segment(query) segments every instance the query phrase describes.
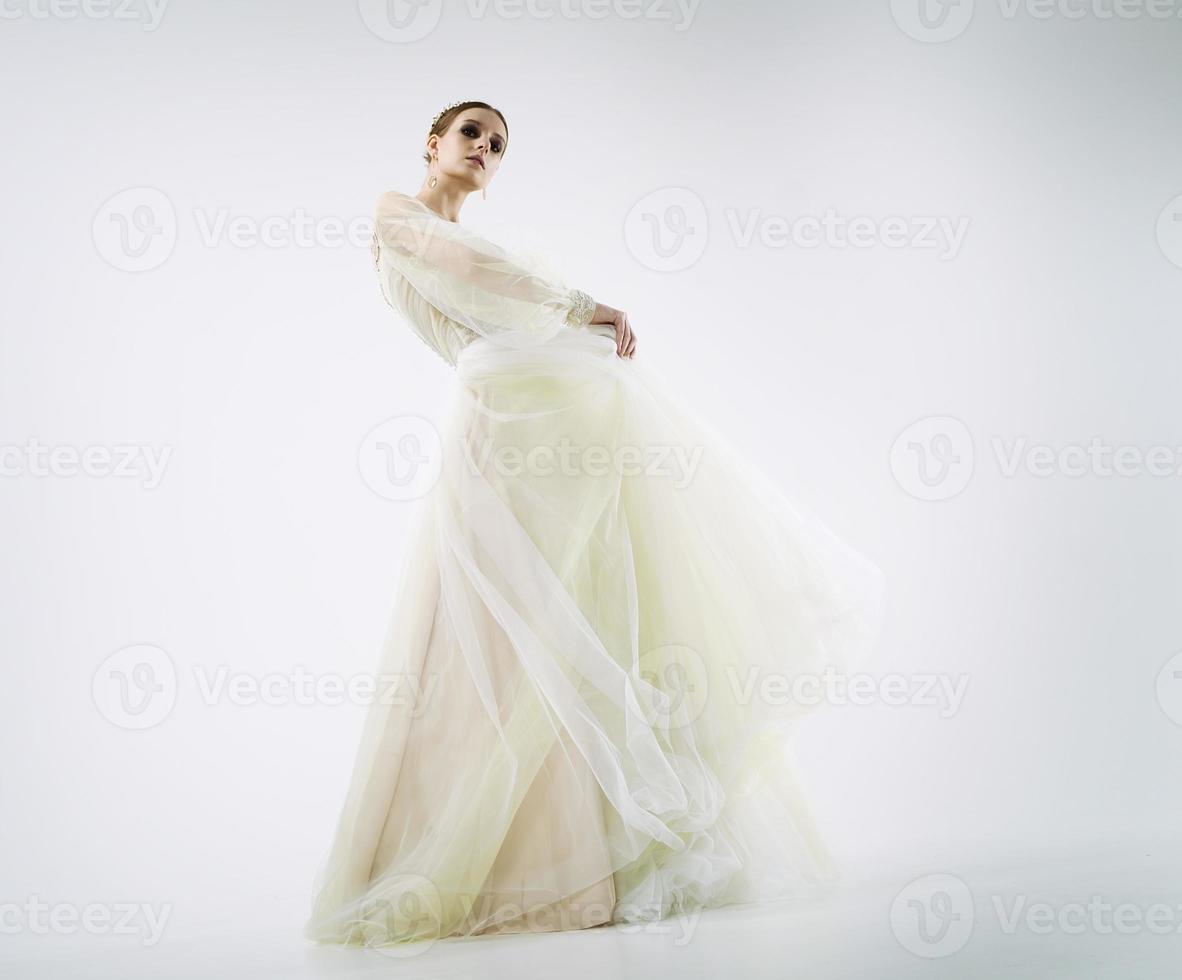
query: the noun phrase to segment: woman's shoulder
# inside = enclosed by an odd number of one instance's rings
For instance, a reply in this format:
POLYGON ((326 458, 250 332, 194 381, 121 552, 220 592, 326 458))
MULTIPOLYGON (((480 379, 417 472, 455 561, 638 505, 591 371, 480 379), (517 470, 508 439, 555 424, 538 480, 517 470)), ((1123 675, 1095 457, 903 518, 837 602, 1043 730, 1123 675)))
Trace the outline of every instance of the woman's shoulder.
POLYGON ((377 197, 376 204, 378 210, 394 208, 400 209, 417 206, 423 208, 422 202, 413 196, 396 190, 389 190, 382 193, 377 197))

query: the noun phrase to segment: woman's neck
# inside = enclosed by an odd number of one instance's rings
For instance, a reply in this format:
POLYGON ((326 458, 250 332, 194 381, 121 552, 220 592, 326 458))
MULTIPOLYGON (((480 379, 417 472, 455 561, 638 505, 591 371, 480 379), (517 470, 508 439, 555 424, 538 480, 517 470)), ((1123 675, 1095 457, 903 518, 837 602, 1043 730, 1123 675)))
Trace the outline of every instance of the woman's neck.
POLYGON ((443 219, 457 224, 460 210, 468 192, 457 189, 448 190, 441 187, 431 188, 424 186, 415 197, 418 200, 443 219))

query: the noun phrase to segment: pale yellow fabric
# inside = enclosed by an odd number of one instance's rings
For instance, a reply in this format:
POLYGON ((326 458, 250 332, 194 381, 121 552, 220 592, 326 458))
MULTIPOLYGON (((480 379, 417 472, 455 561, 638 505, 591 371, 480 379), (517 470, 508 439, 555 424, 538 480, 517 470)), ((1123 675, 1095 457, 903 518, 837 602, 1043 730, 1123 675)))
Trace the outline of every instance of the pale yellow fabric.
POLYGON ((373 255, 380 283, 387 302, 401 313, 421 338, 453 365, 460 350, 477 337, 485 337, 498 344, 517 347, 528 346, 554 335, 560 329, 587 325, 594 311, 594 302, 587 292, 556 283, 526 266, 510 252, 454 223, 443 219, 417 198, 393 191, 379 197, 375 213, 373 255))
POLYGON ((617 357, 611 328, 570 324, 579 297, 405 195, 387 194, 379 200, 376 267, 384 294, 422 340, 456 367, 456 387, 442 435, 442 476, 418 504, 378 674, 407 672, 428 695, 420 704, 371 707, 333 844, 318 878, 307 934, 318 941, 378 945, 494 932, 644 921, 720 904, 786 897, 828 880, 836 873, 792 770, 789 735, 813 707, 746 696, 749 683, 853 666, 872 648, 885 598, 882 571, 834 537, 820 520, 783 494, 643 361, 617 357))

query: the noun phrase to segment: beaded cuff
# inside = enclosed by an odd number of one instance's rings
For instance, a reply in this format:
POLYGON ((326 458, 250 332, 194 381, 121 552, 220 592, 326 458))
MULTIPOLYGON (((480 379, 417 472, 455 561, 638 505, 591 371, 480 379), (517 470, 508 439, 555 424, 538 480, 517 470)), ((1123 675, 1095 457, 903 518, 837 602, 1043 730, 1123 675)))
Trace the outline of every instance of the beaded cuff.
POLYGON ((572 304, 565 321, 572 327, 586 326, 593 316, 597 305, 594 299, 586 292, 573 288, 570 292, 572 304))

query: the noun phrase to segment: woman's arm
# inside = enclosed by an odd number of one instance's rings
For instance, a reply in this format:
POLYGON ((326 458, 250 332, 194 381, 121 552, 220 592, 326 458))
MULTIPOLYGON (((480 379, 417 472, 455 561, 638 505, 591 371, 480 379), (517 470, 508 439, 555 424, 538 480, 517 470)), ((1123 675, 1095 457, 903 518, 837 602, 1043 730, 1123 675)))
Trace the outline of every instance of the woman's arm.
POLYGON ((505 250, 458 225, 436 215, 415 199, 393 191, 379 197, 375 220, 374 241, 375 263, 380 274, 385 270, 397 271, 430 305, 477 334, 510 343, 535 343, 565 328, 584 326, 593 320, 597 305, 588 293, 553 281, 522 265, 505 250))

